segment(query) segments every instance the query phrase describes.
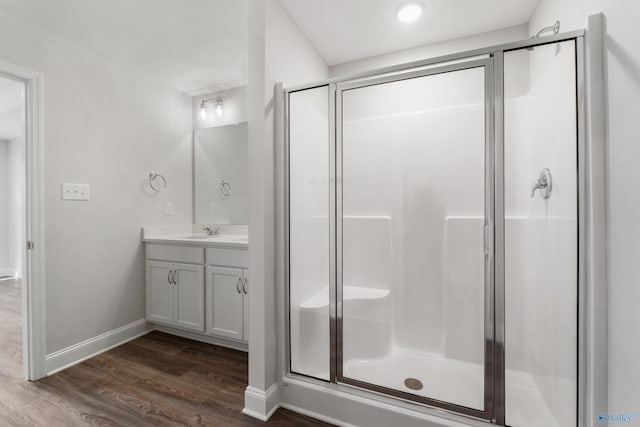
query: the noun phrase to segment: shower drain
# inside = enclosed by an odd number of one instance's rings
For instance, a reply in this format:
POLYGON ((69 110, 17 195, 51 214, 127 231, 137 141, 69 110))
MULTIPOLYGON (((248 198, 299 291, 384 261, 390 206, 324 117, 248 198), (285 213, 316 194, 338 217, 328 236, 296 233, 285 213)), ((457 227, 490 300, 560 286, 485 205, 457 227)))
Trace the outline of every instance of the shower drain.
POLYGON ((404 383, 406 387, 412 390, 420 390, 424 387, 421 381, 415 378, 410 377, 405 379, 404 383))

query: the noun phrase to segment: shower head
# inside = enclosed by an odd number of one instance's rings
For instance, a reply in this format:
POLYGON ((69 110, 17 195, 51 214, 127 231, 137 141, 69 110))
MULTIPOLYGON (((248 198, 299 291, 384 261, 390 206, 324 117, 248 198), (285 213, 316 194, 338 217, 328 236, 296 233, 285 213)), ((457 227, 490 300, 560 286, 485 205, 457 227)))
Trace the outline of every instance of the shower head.
MULTIPOLYGON (((554 35, 558 34, 560 29, 560 20, 556 21, 554 25, 542 28, 541 30, 536 33, 536 35, 531 37, 532 39, 541 37, 544 34, 548 32, 553 32, 554 35)), ((535 47, 529 47, 526 49, 531 50, 535 49, 533 48, 535 47)))

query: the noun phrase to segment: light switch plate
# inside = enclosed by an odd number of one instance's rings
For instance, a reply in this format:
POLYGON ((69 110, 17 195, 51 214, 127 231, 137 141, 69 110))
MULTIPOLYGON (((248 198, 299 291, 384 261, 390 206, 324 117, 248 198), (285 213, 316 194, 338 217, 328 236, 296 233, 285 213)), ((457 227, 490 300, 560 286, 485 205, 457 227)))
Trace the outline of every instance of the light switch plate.
POLYGON ((62 200, 73 201, 90 201, 90 188, 89 184, 62 183, 62 200))

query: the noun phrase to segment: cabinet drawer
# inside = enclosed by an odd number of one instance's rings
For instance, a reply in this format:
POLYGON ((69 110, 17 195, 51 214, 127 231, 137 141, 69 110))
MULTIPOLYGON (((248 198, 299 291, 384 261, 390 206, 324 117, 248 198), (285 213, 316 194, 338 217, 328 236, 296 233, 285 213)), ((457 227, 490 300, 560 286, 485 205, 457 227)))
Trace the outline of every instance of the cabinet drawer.
POLYGON ((248 251, 244 249, 231 249, 213 248, 211 247, 206 249, 206 264, 213 265, 244 268, 248 268, 248 251))
POLYGON ((204 249, 200 247, 196 247, 173 245, 164 245, 150 244, 146 243, 146 258, 154 260, 165 260, 175 262, 179 262, 197 264, 204 264, 204 249))

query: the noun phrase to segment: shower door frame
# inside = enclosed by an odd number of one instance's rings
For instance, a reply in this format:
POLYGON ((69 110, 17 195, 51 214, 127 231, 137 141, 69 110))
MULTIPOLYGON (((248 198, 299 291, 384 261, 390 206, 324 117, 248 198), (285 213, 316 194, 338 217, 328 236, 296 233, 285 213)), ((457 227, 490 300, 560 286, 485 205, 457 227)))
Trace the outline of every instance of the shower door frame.
POLYGON ((284 380, 297 380, 331 390, 369 397, 388 404, 402 404, 405 408, 439 416, 444 409, 453 417, 459 416, 461 420, 473 418, 498 425, 505 425, 505 344, 504 209, 504 53, 512 51, 568 41, 575 42, 576 67, 577 145, 578 272, 577 373, 577 426, 587 425, 588 409, 593 409, 593 402, 587 401, 588 387, 593 387, 587 376, 587 363, 593 367, 594 361, 586 358, 594 353, 597 343, 587 341, 588 317, 596 316, 587 297, 587 283, 595 287, 601 286, 587 278, 587 260, 598 263, 588 251, 592 248, 589 234, 595 225, 587 223, 589 213, 603 202, 600 198, 594 199, 587 189, 587 172, 591 167, 599 171, 601 158, 587 158, 587 113, 585 55, 585 30, 569 32, 468 51, 379 69, 284 89, 284 183, 283 217, 284 222, 283 273, 284 287, 283 300, 286 313, 290 311, 290 184, 289 95, 295 92, 327 86, 329 98, 329 136, 330 201, 330 287, 330 382, 291 371, 290 316, 286 314, 283 323, 284 380), (485 413, 479 415, 477 411, 438 401, 421 402, 353 384, 338 381, 337 334, 338 319, 337 270, 337 221, 336 176, 337 90, 345 83, 371 79, 397 76, 426 67, 435 67, 441 64, 459 65, 483 56, 492 60, 492 91, 493 121, 486 131, 491 129, 494 149, 493 165, 496 172, 493 178, 494 194, 494 215, 492 249, 494 270, 493 329, 494 338, 491 360, 485 359, 485 364, 490 363, 493 376, 491 380, 492 391, 485 394, 485 413))
POLYGON ((331 248, 336 248, 335 259, 335 271, 330 271, 330 277, 335 278, 336 286, 329 286, 336 289, 335 301, 337 306, 330 311, 333 336, 331 338, 331 354, 335 359, 335 367, 332 360, 330 377, 333 382, 344 384, 408 400, 441 408, 487 420, 493 419, 494 343, 494 285, 495 259, 493 253, 493 229, 495 221, 494 178, 496 171, 503 169, 501 165, 494 163, 494 63, 492 56, 479 59, 471 59, 450 64, 400 72, 388 75, 347 81, 338 83, 335 89, 335 144, 330 142, 330 146, 335 146, 335 153, 330 153, 330 162, 335 163, 335 175, 330 174, 331 188, 334 194, 330 194, 330 199, 335 201, 335 210, 331 211, 330 220, 335 225, 329 228, 332 237, 331 248), (343 132, 343 100, 342 96, 345 91, 458 72, 482 68, 484 88, 484 174, 484 208, 484 270, 483 278, 484 290, 483 294, 484 306, 484 370, 483 375, 484 379, 483 410, 475 409, 346 377, 343 372, 343 308, 342 304, 343 276, 343 226, 343 132))

